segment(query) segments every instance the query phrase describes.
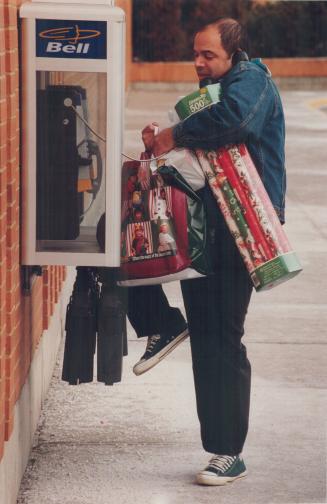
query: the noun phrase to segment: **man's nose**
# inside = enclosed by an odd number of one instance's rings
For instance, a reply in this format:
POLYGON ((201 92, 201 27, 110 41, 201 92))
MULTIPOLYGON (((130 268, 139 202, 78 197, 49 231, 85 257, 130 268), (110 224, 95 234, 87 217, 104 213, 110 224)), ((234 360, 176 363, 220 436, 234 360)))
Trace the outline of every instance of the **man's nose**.
POLYGON ((198 56, 194 58, 194 64, 196 68, 200 68, 205 66, 205 63, 203 57, 199 56, 198 56))

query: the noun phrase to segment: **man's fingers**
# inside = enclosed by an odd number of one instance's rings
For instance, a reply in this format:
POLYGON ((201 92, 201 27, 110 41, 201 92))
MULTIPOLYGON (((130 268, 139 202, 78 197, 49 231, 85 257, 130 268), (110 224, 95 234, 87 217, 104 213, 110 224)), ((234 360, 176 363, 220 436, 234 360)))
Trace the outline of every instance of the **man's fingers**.
POLYGON ((142 135, 146 133, 151 133, 153 134, 155 130, 159 127, 159 124, 157 122, 153 122, 149 124, 142 130, 142 135))
POLYGON ((155 135, 153 139, 152 150, 153 152, 156 157, 168 152, 175 147, 174 142, 172 134, 172 128, 168 128, 163 130, 156 136, 155 135))
POLYGON ((147 125, 142 131, 142 140, 147 151, 151 151, 153 147, 153 141, 154 137, 158 132, 158 130, 159 126, 157 122, 153 122, 153 123, 147 125))
POLYGON ((152 150, 154 137, 153 132, 152 133, 152 134, 147 133, 143 134, 142 135, 142 140, 147 151, 148 150, 152 150))

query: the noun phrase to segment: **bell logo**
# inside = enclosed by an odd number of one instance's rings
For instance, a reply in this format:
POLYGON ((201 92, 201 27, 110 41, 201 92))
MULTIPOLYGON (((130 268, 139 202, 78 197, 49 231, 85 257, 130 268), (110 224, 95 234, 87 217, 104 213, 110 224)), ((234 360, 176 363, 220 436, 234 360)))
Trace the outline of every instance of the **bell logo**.
POLYGON ((64 45, 62 42, 48 42, 46 50, 47 53, 57 53, 62 52, 66 53, 87 54, 89 50, 91 44, 87 43, 79 43, 75 45, 71 44, 64 45))
POLYGON ((62 20, 36 19, 36 56, 50 58, 74 58, 78 59, 82 58, 93 59, 106 59, 107 55, 107 21, 77 20, 62 20))

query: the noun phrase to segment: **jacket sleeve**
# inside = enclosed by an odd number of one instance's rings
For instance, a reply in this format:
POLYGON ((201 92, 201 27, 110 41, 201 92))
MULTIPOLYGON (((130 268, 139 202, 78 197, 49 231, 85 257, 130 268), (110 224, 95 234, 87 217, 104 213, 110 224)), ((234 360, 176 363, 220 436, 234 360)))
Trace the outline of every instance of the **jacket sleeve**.
POLYGON ((260 136, 264 123, 273 110, 273 95, 269 77, 262 71, 247 67, 228 76, 222 83, 222 98, 220 102, 191 116, 174 127, 173 134, 175 142, 178 147, 215 149, 230 143, 239 143, 247 140, 250 135, 255 139, 260 136))

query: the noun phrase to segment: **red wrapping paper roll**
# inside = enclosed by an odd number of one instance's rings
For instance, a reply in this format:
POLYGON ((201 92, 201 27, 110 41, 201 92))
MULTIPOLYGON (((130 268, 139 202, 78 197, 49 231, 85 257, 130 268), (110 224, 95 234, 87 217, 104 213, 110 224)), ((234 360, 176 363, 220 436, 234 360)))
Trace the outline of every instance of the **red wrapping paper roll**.
POLYGON ((299 273, 302 269, 295 253, 292 249, 270 200, 245 145, 233 145, 213 151, 196 150, 199 162, 225 219, 227 226, 234 237, 235 241, 257 291, 268 289, 291 278, 299 273), (223 201, 223 186, 221 181, 227 179, 231 192, 237 196, 239 203, 238 207, 243 207, 244 226, 239 226, 235 219, 236 215, 228 198, 223 201), (244 229, 248 229, 255 241, 255 250, 261 252, 261 259, 256 263, 250 255, 247 241, 244 229))
POLYGON ((265 189, 251 158, 246 146, 241 143, 238 147, 239 152, 246 167, 248 173, 251 186, 256 192, 264 207, 268 218, 275 231, 277 237, 277 241, 280 248, 281 252, 287 252, 292 249, 291 245, 281 225, 276 212, 265 189))
POLYGON ((261 228, 257 217, 251 205, 241 184, 238 174, 233 165, 228 151, 222 149, 219 153, 219 161, 240 203, 244 210, 244 216, 260 251, 265 261, 273 258, 277 253, 273 254, 266 241, 265 235, 261 228))

